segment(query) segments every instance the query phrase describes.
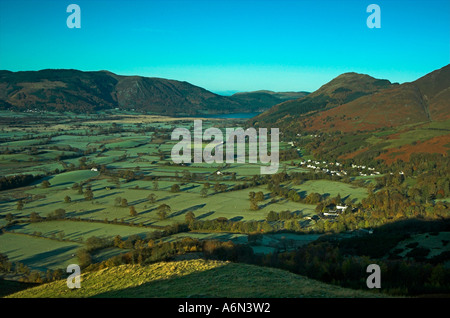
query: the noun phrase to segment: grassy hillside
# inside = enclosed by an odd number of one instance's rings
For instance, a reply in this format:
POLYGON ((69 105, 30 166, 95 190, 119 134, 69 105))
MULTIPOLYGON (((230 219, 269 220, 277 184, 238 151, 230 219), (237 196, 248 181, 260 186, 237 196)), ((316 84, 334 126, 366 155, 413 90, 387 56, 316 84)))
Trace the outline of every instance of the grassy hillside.
POLYGON ((132 265, 124 265, 108 268, 95 272, 82 274, 81 281, 81 288, 70 290, 66 284, 66 280, 62 280, 25 290, 8 296, 21 298, 40 297, 73 297, 77 298, 86 297, 131 297, 135 298, 150 297, 165 297, 169 298, 180 297, 266 297, 274 298, 283 297, 376 297, 384 296, 376 292, 369 292, 357 291, 326 284, 281 270, 250 265, 218 261, 196 259, 170 262, 161 262, 146 266, 132 265))

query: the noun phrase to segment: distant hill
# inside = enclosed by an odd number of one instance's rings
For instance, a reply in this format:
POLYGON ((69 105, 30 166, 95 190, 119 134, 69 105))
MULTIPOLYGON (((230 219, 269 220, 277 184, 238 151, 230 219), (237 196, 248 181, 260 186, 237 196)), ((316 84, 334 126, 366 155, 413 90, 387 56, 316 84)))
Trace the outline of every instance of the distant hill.
POLYGON ((300 98, 306 96, 309 92, 276 92, 265 90, 259 90, 261 91, 246 92, 242 92, 233 94, 230 98, 237 101, 246 107, 252 107, 252 105, 260 105, 259 111, 264 111, 268 109, 273 106, 286 101, 300 98))
POLYGON ((322 298, 341 297, 383 297, 383 294, 349 289, 327 284, 282 270, 245 264, 209 260, 196 259, 172 262, 161 262, 145 266, 135 265, 122 265, 82 274, 81 279, 81 289, 67 289, 66 280, 57 281, 28 289, 8 296, 15 298, 48 298, 55 297, 60 298, 67 297, 82 298, 80 297, 124 298, 131 297, 135 298, 162 297, 167 298, 184 297, 268 298, 291 297, 318 297, 322 298))
POLYGON ((275 106, 251 120, 252 124, 273 126, 291 130, 328 131, 371 131, 383 128, 445 120, 450 118, 450 64, 412 82, 401 84, 393 84, 386 80, 376 79, 367 75, 354 73, 346 73, 339 76, 312 93, 302 98, 282 103, 275 106))
MULTIPOLYGON (((256 112, 264 111, 287 98, 285 94, 278 95, 274 93, 265 95, 274 97, 270 101, 263 98, 248 98, 222 96, 186 82, 152 77, 130 76, 122 76, 106 71, 85 72, 71 69, 46 69, 48 70, 18 72, 0 71, 0 109, 26 110, 33 109, 52 111, 94 112, 102 110, 118 108, 128 110, 144 111, 162 115, 190 115, 256 112)), ((298 95, 293 95, 295 99, 298 95)))

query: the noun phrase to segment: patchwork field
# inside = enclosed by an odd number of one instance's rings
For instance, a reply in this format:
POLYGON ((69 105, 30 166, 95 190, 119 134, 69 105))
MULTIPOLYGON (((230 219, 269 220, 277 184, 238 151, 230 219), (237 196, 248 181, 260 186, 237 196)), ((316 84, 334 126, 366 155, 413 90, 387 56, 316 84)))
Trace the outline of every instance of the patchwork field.
POLYGON ((8 233, 3 233, 0 237, 0 253, 7 255, 10 261, 15 262, 20 262, 34 270, 47 271, 48 269, 57 270, 55 269, 65 268, 70 264, 77 262, 76 254, 77 250, 83 245, 78 243, 60 241, 20 234, 8 233))
MULTIPOLYGON (((271 180, 261 175, 261 163, 197 163, 174 165, 170 156, 176 141, 170 140, 171 131, 176 127, 192 128, 193 120, 131 115, 120 118, 112 115, 75 116, 46 113, 45 119, 21 113, 22 126, 3 124, 0 135, 0 172, 4 177, 33 175, 34 179, 25 183, 6 187, 0 193, 0 253, 7 256, 9 261, 22 263, 32 270, 64 269, 67 265, 79 261, 77 253, 87 247, 87 241, 97 238, 112 240, 119 235, 123 241, 136 237, 145 238, 156 237, 168 227, 187 223, 187 217, 194 217, 196 222, 217 222, 267 225, 282 229, 289 223, 291 227, 304 230, 306 234, 279 234, 263 233, 261 238, 250 244, 255 253, 266 254, 280 249, 291 250, 315 240, 321 235, 309 233, 314 225, 310 218, 317 216, 316 204, 303 203, 303 199, 311 193, 320 193, 324 200, 340 195, 343 200, 349 199, 356 204, 367 196, 367 188, 348 183, 319 179, 295 183, 283 180, 280 186, 299 195, 300 201, 274 194, 270 187, 271 180), (289 215, 289 220, 267 221, 270 213, 289 215), (256 203, 251 203, 250 192, 261 196, 256 203), (161 206, 168 206, 163 217, 160 212, 161 206)), ((177 242, 187 238, 202 240, 232 241, 237 244, 249 244, 249 234, 240 230, 206 228, 202 230, 189 230, 163 236, 157 241, 166 242, 177 242)), ((302 156, 302 152, 283 140, 280 144, 280 150, 290 152, 290 158, 280 163, 279 171, 287 174, 310 173, 310 169, 300 167, 299 163, 312 155, 302 156)), ((93 261, 98 261, 129 251, 125 249, 108 246, 92 252, 93 261)), ((203 122, 203 129, 214 126, 223 129, 230 126, 240 127, 242 121, 211 120, 203 122)))

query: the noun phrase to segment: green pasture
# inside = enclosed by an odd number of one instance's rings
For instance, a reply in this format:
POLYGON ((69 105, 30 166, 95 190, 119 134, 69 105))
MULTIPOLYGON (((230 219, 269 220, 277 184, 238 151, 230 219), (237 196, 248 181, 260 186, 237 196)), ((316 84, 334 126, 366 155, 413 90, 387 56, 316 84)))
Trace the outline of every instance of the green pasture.
POLYGON ((29 162, 34 161, 36 157, 31 155, 18 153, 20 154, 0 154, 0 162, 29 162))
POLYGON ((235 233, 219 232, 182 232, 163 238, 163 241, 168 242, 172 242, 181 240, 187 237, 200 240, 212 240, 227 241, 231 241, 237 244, 244 244, 248 242, 246 234, 235 233))
POLYGON ((35 270, 45 271, 48 269, 52 269, 65 268, 70 264, 78 262, 76 255, 75 257, 76 251, 83 245, 78 243, 59 241, 45 238, 41 238, 22 234, 9 233, 0 234, 0 253, 4 254, 8 256, 9 261, 14 262, 21 262, 35 270))
MULTIPOLYGON (((4 207, 18 217, 26 217, 32 212, 36 212, 42 216, 46 216, 51 212, 63 207, 68 217, 98 220, 123 220, 127 222, 161 225, 165 225, 183 221, 186 213, 191 210, 199 219, 212 219, 223 217, 234 220, 263 220, 270 211, 280 212, 286 210, 293 212, 302 212, 304 216, 315 214, 315 205, 301 203, 279 198, 272 199, 266 185, 240 190, 215 193, 214 188, 215 181, 211 181, 206 198, 200 195, 204 182, 195 182, 184 183, 177 181, 158 181, 159 190, 154 190, 152 181, 138 180, 126 183, 121 182, 115 183, 108 179, 95 179, 88 184, 92 187, 94 197, 93 201, 86 201, 83 194, 78 194, 77 190, 71 189, 71 184, 96 176, 97 172, 84 170, 65 173, 50 179, 51 187, 46 190, 40 187, 27 191, 31 194, 47 196, 25 204, 21 211, 15 210, 16 202, 5 203, 4 207), (250 210, 250 201, 248 195, 250 191, 263 191, 266 200, 258 203, 260 209, 256 211, 250 210), (160 220, 157 214, 157 207, 163 203, 168 204, 171 208, 171 212, 165 220, 160 220), (127 199, 128 206, 134 205, 138 216, 130 216, 128 207, 120 207, 115 200, 119 197, 127 199), (150 193, 155 194, 157 199, 156 203, 151 203, 147 198, 150 193), (175 183, 180 185, 180 192, 172 193, 171 188, 175 183), (70 203, 64 203, 65 196, 72 198, 70 203)), ((327 194, 332 197, 339 195, 344 199, 348 196, 358 201, 367 196, 366 189, 339 182, 324 180, 305 181, 302 185, 289 185, 299 193, 305 196, 312 192, 327 194)), ((227 185, 226 190, 234 186, 239 181, 219 181, 219 183, 227 185)))
POLYGON ((30 234, 40 233, 40 236, 51 238, 59 238, 63 233, 63 238, 70 241, 85 242, 88 238, 93 236, 105 238, 112 238, 118 235, 125 239, 132 235, 140 235, 141 237, 145 237, 147 233, 154 231, 153 229, 123 225, 111 224, 95 222, 76 221, 66 220, 52 220, 54 221, 49 221, 30 223, 25 223, 12 226, 8 229, 18 233, 30 234))
MULTIPOLYGON (((16 148, 28 147, 37 145, 43 142, 45 140, 41 138, 36 138, 34 135, 33 139, 20 140, 14 141, 5 142, 0 145, 2 149, 7 147, 11 149, 16 148)), ((0 138, 2 138, 1 135, 0 138)), ((6 138, 8 137, 3 137, 6 138)))
MULTIPOLYGON (((95 197, 92 201, 86 201, 83 194, 78 194, 76 190, 61 187, 44 189, 38 188, 29 191, 35 195, 46 195, 46 197, 25 204, 21 211, 15 210, 15 202, 11 202, 5 206, 6 210, 13 211, 17 217, 26 217, 32 212, 36 212, 42 216, 46 216, 51 212, 60 208, 65 209, 68 217, 98 220, 123 220, 129 222, 148 224, 165 225, 183 221, 186 213, 190 210, 201 219, 214 219, 220 217, 237 220, 264 220, 267 214, 272 210, 278 212, 285 210, 293 212, 301 212, 305 215, 310 215, 314 213, 315 206, 290 201, 283 199, 272 202, 266 187, 262 187, 219 193, 214 192, 212 183, 206 198, 200 195, 200 189, 204 187, 202 183, 187 183, 180 186, 181 191, 176 193, 170 192, 171 186, 176 182, 170 181, 159 181, 159 190, 153 190, 153 182, 136 181, 117 185, 105 179, 95 180, 90 183, 95 197), (266 197, 264 201, 259 203, 260 211, 250 211, 249 191, 263 191, 266 197), (171 212, 166 220, 161 221, 157 215, 157 207, 163 203, 168 204, 171 208, 171 212), (128 201, 128 206, 134 205, 139 215, 132 217, 129 213, 129 208, 118 206, 115 201, 117 197, 124 198, 128 201), (150 203, 147 198, 150 193, 154 193, 158 200, 154 203, 150 203), (70 196, 72 202, 65 204, 64 199, 65 195, 70 196)), ((62 184, 66 179, 61 179, 62 184)), ((229 182, 229 187, 234 183, 229 182)))
POLYGON ((355 186, 355 185, 340 182, 336 181, 324 180, 310 180, 305 182, 300 185, 292 185, 292 187, 305 196, 309 195, 308 194, 316 192, 323 195, 328 195, 333 198, 339 194, 344 200, 347 196, 348 197, 353 200, 353 199, 359 202, 368 195, 367 189, 355 186))
POLYGON ((141 138, 135 137, 120 137, 121 141, 114 142, 105 144, 105 148, 109 149, 124 148, 133 148, 143 144, 149 143, 152 140, 149 138, 145 138, 139 137, 141 138))
POLYGON ((51 189, 53 190, 56 188, 64 188, 71 187, 75 183, 79 183, 87 180, 91 178, 99 176, 99 171, 83 170, 76 170, 74 171, 65 172, 55 175, 48 179, 51 185, 51 189))

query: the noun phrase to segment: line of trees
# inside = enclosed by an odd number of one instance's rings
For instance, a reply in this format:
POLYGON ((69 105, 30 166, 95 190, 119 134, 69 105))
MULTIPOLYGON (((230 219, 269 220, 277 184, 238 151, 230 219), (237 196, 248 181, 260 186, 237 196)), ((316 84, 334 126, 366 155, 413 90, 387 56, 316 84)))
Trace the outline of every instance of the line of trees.
POLYGON ((20 262, 11 262, 6 255, 0 253, 0 273, 7 273, 17 275, 19 276, 19 281, 29 283, 46 283, 62 279, 62 278, 66 277, 66 273, 61 269, 52 270, 50 269, 43 273, 36 270, 32 270, 26 265, 20 262))
POLYGON ((28 174, 19 174, 21 175, 4 176, 0 177, 0 191, 10 189, 26 186, 33 182, 34 181, 39 179, 43 177, 41 176, 35 176, 28 174))
POLYGON ((125 264, 139 264, 144 265, 156 262, 172 260, 177 255, 188 253, 199 253, 201 257, 212 259, 227 260, 237 262, 251 262, 254 256, 252 248, 248 245, 244 244, 235 244, 230 241, 227 242, 215 240, 200 240, 187 237, 175 242, 162 242, 156 243, 151 239, 145 240, 137 236, 133 236, 124 241, 119 237, 114 238, 114 245, 120 248, 129 248, 131 251, 112 257, 110 259, 97 263, 88 265, 85 269, 87 271, 95 271, 107 267, 125 264))

